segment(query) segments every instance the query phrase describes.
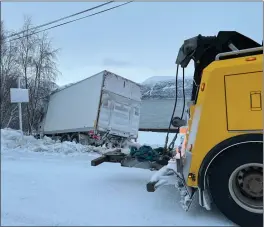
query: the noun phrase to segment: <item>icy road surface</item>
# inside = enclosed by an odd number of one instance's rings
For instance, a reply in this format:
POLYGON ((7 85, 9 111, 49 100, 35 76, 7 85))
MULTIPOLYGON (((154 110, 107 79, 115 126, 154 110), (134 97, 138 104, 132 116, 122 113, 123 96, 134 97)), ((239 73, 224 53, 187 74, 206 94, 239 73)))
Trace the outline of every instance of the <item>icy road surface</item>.
POLYGON ((209 212, 198 206, 197 201, 192 205, 191 210, 187 213, 181 209, 180 204, 176 202, 179 198, 175 189, 171 187, 163 188, 153 193, 146 192, 145 186, 152 173, 146 170, 121 168, 118 164, 103 164, 97 167, 91 167, 89 161, 92 158, 88 156, 76 157, 62 157, 51 155, 46 155, 35 153, 15 153, 2 155, 1 188, 1 217, 2 225, 17 225, 21 226, 38 225, 120 225, 168 225, 172 226, 183 225, 201 225, 214 226, 233 225, 221 215, 216 212, 209 212))
POLYGON ((153 173, 147 170, 123 168, 118 164, 106 163, 96 167, 90 166, 90 160, 98 156, 98 154, 88 152, 84 153, 85 147, 74 148, 75 144, 55 144, 50 141, 35 140, 31 137, 26 137, 19 141, 17 133, 1 130, 1 226, 15 225, 20 226, 60 226, 67 225, 104 226, 136 225, 147 226, 175 226, 179 225, 198 226, 229 226, 233 224, 216 211, 207 211, 199 206, 196 198, 189 212, 185 212, 180 206, 178 193, 174 187, 164 187, 153 193, 148 193, 145 186, 153 173), (47 148, 55 152, 47 154, 47 148))

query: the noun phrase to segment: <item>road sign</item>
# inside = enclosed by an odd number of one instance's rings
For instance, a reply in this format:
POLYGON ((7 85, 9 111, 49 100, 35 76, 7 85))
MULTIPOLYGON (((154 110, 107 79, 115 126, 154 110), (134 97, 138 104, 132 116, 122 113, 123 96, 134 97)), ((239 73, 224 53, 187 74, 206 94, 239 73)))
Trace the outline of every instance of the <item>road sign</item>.
POLYGON ((29 94, 28 89, 14 88, 10 88, 10 91, 11 103, 25 103, 29 102, 29 94))

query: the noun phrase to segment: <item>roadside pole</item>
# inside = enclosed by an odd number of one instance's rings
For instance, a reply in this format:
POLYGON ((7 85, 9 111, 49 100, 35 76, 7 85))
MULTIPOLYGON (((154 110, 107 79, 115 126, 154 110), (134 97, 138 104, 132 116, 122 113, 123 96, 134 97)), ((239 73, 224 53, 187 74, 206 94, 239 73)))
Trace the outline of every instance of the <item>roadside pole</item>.
MULTIPOLYGON (((19 128, 21 131, 22 132, 23 132, 22 123, 22 113, 21 102, 18 102, 18 106, 19 116, 19 128)), ((21 78, 19 75, 18 80, 18 89, 22 88, 21 87, 21 78)))
POLYGON ((21 88, 21 76, 19 76, 17 80, 17 88, 10 88, 10 99, 11 103, 17 103, 18 105, 19 129, 23 135, 22 117, 22 106, 21 108, 22 103, 28 103, 29 101, 29 91, 30 90, 21 88))

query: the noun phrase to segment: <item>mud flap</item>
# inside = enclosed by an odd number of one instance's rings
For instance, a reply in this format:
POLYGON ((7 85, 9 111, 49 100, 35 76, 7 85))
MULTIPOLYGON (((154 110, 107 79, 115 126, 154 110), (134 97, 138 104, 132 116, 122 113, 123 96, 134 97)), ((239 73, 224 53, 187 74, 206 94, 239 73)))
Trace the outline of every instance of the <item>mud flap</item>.
POLYGON ((146 186, 148 192, 155 192, 156 189, 155 186, 157 182, 157 181, 153 182, 149 182, 146 186))

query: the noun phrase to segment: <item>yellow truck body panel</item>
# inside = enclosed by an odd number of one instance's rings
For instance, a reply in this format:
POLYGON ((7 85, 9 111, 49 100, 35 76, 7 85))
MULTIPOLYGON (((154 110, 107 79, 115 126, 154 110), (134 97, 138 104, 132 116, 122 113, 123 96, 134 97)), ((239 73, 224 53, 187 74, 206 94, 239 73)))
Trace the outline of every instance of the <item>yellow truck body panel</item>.
MULTIPOLYGON (((263 55, 256 55, 249 57, 242 57, 224 60, 215 61, 204 69, 200 86, 199 95, 196 104, 190 108, 191 115, 189 123, 190 134, 188 138, 192 137, 192 143, 188 142, 187 150, 192 151, 192 157, 189 172, 196 176, 198 176, 199 170, 204 159, 208 152, 215 146, 221 142, 231 137, 241 134, 250 133, 263 132, 262 94, 263 74, 263 55), (199 122, 193 127, 194 122, 199 122)), ((187 185, 191 187, 198 187, 198 177, 193 178, 195 179, 188 178, 187 185)))

